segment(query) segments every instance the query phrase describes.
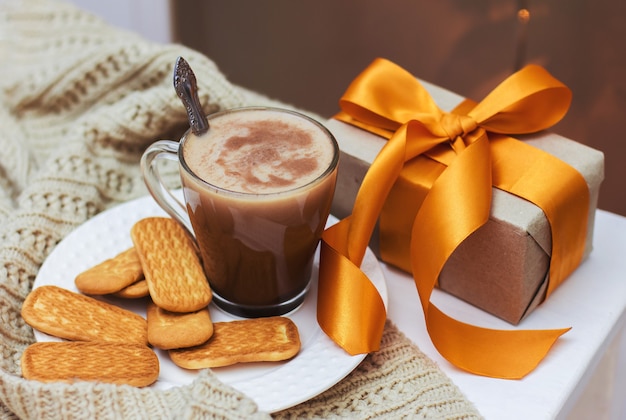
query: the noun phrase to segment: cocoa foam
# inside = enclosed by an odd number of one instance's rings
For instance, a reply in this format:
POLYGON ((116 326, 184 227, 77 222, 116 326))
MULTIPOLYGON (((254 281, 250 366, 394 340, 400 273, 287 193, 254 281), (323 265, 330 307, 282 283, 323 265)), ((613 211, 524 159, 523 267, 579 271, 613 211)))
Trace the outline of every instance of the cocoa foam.
POLYGON ((186 140, 183 154, 188 167, 200 178, 211 184, 227 190, 249 193, 273 193, 293 189, 311 182, 318 178, 328 167, 333 158, 334 152, 333 144, 320 128, 312 122, 288 113, 274 113, 262 110, 239 113, 226 113, 210 120, 211 129, 200 137, 190 134, 186 140))

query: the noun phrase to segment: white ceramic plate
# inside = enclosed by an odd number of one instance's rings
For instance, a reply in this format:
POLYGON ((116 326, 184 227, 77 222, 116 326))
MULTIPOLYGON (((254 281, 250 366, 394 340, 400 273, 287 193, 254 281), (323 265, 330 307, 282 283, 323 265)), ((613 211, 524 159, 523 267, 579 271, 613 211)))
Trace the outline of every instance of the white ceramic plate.
MULTIPOLYGON (((315 259, 310 290, 303 305, 288 315, 298 326, 302 345, 300 353, 294 358, 286 362, 241 364, 228 367, 213 369, 216 376, 225 383, 242 392, 254 400, 262 411, 275 412, 301 403, 321 393, 340 381, 364 359, 365 355, 350 356, 323 333, 316 320, 317 283, 319 252, 315 259)), ((131 246, 130 227, 143 217, 165 215, 151 197, 147 196, 115 207, 96 216, 77 228, 61 241, 43 264, 33 286, 55 285, 77 292, 74 282, 75 275, 131 246)), ((161 368, 160 375, 153 387, 163 389, 191 383, 197 377, 197 372, 180 368, 172 363, 167 353, 157 350, 161 368)), ((383 272, 374 254, 368 249, 361 268, 377 287, 386 305, 387 293, 383 272)), ((135 312, 145 317, 146 299, 134 300, 107 298, 103 299, 135 312)), ((228 321, 236 318, 211 304, 210 310, 213 321, 228 321)), ((57 339, 35 330, 35 338, 39 341, 53 341, 57 339)), ((331 215, 329 225, 338 220, 331 215)))

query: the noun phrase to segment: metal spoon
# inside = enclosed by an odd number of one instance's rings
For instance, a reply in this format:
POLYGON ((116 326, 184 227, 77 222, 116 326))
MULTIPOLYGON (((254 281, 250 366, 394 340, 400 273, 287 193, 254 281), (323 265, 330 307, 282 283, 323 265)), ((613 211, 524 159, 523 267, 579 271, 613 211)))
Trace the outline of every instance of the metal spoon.
POLYGON ((174 70, 174 87, 176 92, 186 109, 190 125, 193 133, 199 136, 204 133, 209 129, 209 124, 205 115, 202 110, 197 91, 197 84, 195 75, 188 63, 184 58, 179 56, 177 59, 174 70))

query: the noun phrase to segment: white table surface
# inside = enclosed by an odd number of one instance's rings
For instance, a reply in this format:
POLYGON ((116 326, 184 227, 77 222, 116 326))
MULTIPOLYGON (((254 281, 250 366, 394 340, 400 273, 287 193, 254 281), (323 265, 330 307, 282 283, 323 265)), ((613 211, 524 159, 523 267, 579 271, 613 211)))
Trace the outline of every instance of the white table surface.
MULTIPOLYGON (((389 318, 428 356, 433 359, 487 419, 544 419, 565 418, 569 415, 611 343, 626 326, 626 218, 598 209, 593 242, 594 249, 589 257, 551 296, 523 321, 515 327, 438 290, 434 291, 432 301, 446 313, 466 322, 488 327, 507 329, 516 328, 543 329, 569 327, 573 329, 560 338, 537 369, 521 380, 503 380, 472 375, 453 366, 439 354, 432 344, 426 331, 423 314, 413 280, 409 275, 386 265, 384 269, 389 291, 389 318)), ((626 397, 626 390, 621 389, 622 397, 626 397)))

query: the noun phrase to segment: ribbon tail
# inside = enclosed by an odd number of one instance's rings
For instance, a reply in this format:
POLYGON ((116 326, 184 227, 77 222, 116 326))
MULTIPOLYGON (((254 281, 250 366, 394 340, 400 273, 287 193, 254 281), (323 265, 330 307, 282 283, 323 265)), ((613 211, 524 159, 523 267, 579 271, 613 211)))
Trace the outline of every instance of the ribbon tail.
POLYGON ((352 215, 323 232, 321 244, 317 318, 319 325, 328 336, 350 354, 358 354, 378 350, 386 318, 386 310, 379 294, 375 287, 363 272, 359 269, 381 209, 390 190, 397 179, 406 158, 406 127, 402 126, 382 148, 363 181, 356 198, 352 215))
POLYGON ((544 330, 496 330, 479 327, 461 322, 450 317, 442 312, 434 305, 430 304, 425 314, 427 327, 433 344, 444 358, 456 366, 472 373, 484 376, 508 379, 521 379, 537 367, 559 337, 572 328, 544 330))
POLYGON ((444 264, 460 243, 487 221, 490 212, 491 198, 491 171, 489 143, 485 134, 477 138, 459 155, 437 179, 416 216, 411 237, 412 270, 424 312, 427 327, 433 343, 442 356, 457 366, 475 374, 504 378, 521 378, 534 369, 556 341, 568 329, 534 331, 522 330, 493 330, 463 323, 446 315, 430 302, 431 295, 444 264))
POLYGON ((352 355, 368 353, 379 349, 386 318, 386 310, 381 297, 376 288, 365 274, 340 251, 344 247, 351 221, 350 216, 325 231, 321 242, 320 255, 320 267, 318 287, 318 294, 317 311, 318 322, 321 328, 330 338, 347 352, 352 355))

